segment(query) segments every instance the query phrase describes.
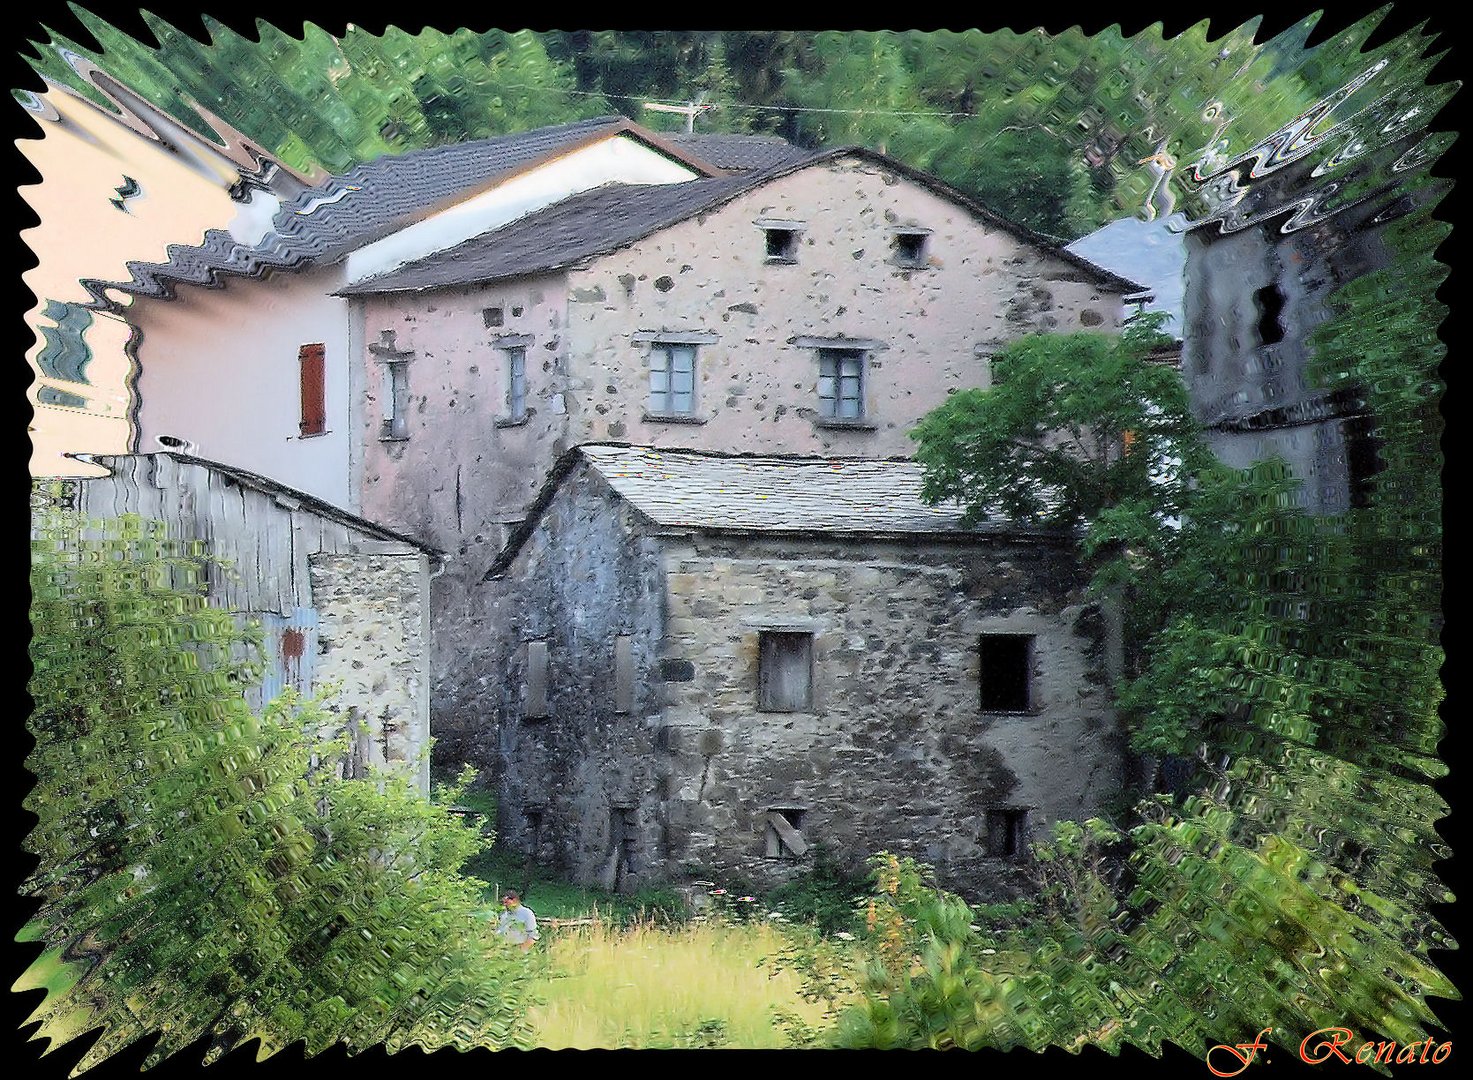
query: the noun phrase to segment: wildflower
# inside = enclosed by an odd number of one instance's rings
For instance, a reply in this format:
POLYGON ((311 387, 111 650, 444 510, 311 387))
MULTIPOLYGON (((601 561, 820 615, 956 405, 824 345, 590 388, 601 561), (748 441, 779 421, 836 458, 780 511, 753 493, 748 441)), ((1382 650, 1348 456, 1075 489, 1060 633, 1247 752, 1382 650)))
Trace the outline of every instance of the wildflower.
POLYGON ((706 888, 710 888, 715 886, 715 881, 695 880, 690 883, 694 886, 706 888))
POLYGON ((726 890, 721 888, 713 888, 710 892, 711 895, 716 896, 721 896, 726 894, 726 890))
POLYGON ((768 912, 766 917, 769 919, 782 921, 784 917, 782 913, 775 911, 768 912))
POLYGON ((980 951, 985 955, 995 955, 998 950, 990 948, 986 948, 980 951))
POLYGON ((855 940, 855 936, 851 933, 844 931, 838 931, 835 935, 838 939, 846 941, 851 941, 855 940))
POLYGON ((754 903, 756 899, 754 896, 743 896, 736 898, 736 901, 742 903, 754 903))

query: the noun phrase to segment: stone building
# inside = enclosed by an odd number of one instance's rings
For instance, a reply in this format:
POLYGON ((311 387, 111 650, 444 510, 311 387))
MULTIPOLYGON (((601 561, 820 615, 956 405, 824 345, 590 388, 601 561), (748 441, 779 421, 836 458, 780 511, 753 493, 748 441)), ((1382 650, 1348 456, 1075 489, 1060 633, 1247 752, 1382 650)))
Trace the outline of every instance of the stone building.
POLYGON ((622 889, 695 871, 771 885, 810 865, 817 844, 854 864, 882 848, 935 864, 943 881, 973 896, 1004 896, 1014 887, 1030 831, 1054 819, 1095 814, 1121 789, 1123 746, 1106 695, 1113 648, 1102 613, 1086 599, 1072 534, 1000 523, 962 528, 959 511, 920 503, 921 468, 906 460, 728 455, 700 451, 589 444, 565 454, 492 570, 513 598, 493 625, 506 673, 489 691, 487 736, 499 731, 501 842, 561 866, 580 880, 622 889))
POLYGON ((404 767, 422 790, 428 791, 429 686, 429 578, 439 555, 414 540, 347 513, 306 494, 235 468, 180 454, 96 455, 86 461, 106 474, 63 481, 64 498, 86 518, 105 519, 128 513, 165 523, 172 539, 204 541, 206 553, 226 565, 208 578, 208 603, 260 625, 266 671, 262 686, 248 693, 257 707, 289 686, 306 695, 332 687, 327 705, 338 730, 349 725, 357 736, 347 768, 354 773, 385 765, 404 767))
POLYGON ((555 461, 570 447, 597 440, 713 450, 882 458, 909 455, 911 427, 956 389, 990 384, 989 356, 1005 342, 1029 331, 1117 330, 1125 314, 1124 298, 1145 290, 980 207, 940 182, 872 150, 844 148, 815 152, 737 174, 661 185, 610 184, 579 193, 456 246, 340 290, 363 307, 360 511, 447 551, 447 571, 435 581, 440 660, 435 734, 451 757, 483 753, 481 698, 494 693, 503 658, 481 645, 496 633, 498 593, 479 584, 555 461))

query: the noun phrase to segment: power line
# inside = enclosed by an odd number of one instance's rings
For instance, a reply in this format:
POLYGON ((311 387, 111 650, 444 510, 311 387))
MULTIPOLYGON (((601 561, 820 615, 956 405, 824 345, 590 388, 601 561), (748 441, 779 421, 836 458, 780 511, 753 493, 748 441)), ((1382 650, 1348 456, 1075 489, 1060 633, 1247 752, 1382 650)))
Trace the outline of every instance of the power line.
MULTIPOLYGON (((764 105, 728 102, 706 102, 707 107, 732 109, 833 114, 947 118, 975 116, 975 113, 962 111, 940 112, 913 110, 847 109, 796 106, 788 105, 764 105)), ((637 96, 611 93, 606 91, 596 92, 528 84, 499 84, 504 89, 523 89, 590 97, 619 98, 640 104, 686 107, 688 102, 647 99, 637 96)))

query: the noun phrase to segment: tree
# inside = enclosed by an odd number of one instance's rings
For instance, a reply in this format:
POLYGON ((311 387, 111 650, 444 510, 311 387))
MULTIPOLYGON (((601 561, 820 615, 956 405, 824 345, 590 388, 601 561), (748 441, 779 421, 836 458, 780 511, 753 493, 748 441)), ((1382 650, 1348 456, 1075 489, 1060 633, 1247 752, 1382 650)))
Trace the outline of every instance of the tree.
POLYGON ((264 1057, 301 1038, 314 1053, 342 1039, 359 1051, 376 1044, 470 1047, 525 1042, 519 967, 486 943, 477 883, 458 875, 457 867, 484 844, 476 827, 460 823, 393 774, 343 781, 332 766, 346 746, 320 743, 314 734, 327 715, 314 704, 285 697, 253 716, 242 693, 260 669, 248 659, 250 641, 231 616, 207 606, 202 587, 208 556, 136 518, 94 524, 43 504, 33 528, 32 753, 26 763, 37 779, 25 805, 40 818, 26 845, 41 860, 22 892, 40 904, 24 935, 46 947, 20 986, 45 985, 49 994, 34 1016, 55 1044, 100 1026, 104 1034, 82 1059, 84 1069, 140 1038, 162 1031, 155 1059, 209 1034, 216 1054, 255 1038, 264 1057))

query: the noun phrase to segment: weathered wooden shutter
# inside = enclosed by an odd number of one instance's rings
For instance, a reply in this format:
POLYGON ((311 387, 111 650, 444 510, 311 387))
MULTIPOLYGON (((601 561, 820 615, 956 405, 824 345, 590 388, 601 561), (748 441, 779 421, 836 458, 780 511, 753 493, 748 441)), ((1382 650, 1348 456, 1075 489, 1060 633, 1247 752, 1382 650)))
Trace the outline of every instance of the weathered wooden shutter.
POLYGON ((324 344, 305 344, 299 349, 301 413, 300 432, 303 436, 321 434, 326 431, 325 401, 325 365, 324 344))

